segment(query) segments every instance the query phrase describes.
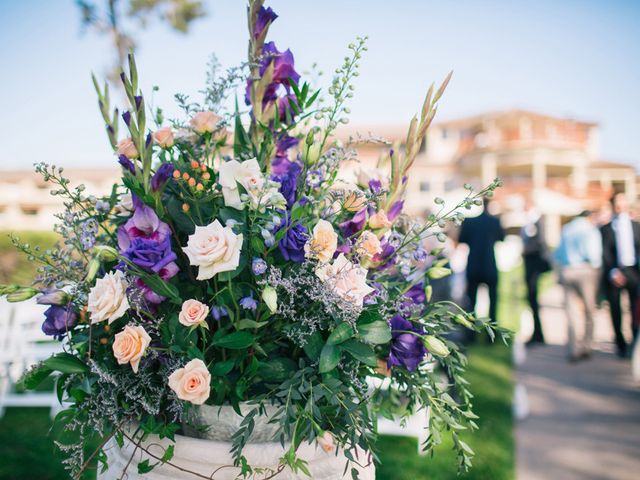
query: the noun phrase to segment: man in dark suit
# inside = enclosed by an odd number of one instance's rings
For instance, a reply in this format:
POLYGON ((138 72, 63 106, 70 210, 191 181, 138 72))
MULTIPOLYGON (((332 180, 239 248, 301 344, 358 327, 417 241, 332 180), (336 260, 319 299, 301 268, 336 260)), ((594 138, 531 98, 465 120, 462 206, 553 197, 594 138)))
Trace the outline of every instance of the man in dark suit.
POLYGON ((462 224, 458 241, 467 244, 469 249, 466 272, 467 288, 466 292, 469 303, 469 312, 475 311, 478 287, 482 284, 487 285, 489 292, 489 315, 492 320, 497 321, 497 313, 496 313, 498 297, 498 272, 496 264, 494 249, 495 243, 504 240, 504 232, 498 218, 490 215, 487 209, 489 200, 485 199, 482 213, 476 217, 465 219, 462 224))
POLYGON ((603 281, 608 302, 609 302, 618 355, 625 358, 628 354, 628 346, 622 331, 622 315, 620 299, 622 290, 628 292, 632 319, 632 327, 634 342, 638 334, 639 316, 636 306, 638 299, 638 290, 640 286, 640 271, 639 267, 640 249, 640 224, 632 220, 629 213, 630 207, 627 197, 622 193, 617 193, 612 198, 612 203, 614 214, 612 221, 601 228, 603 247, 603 281))

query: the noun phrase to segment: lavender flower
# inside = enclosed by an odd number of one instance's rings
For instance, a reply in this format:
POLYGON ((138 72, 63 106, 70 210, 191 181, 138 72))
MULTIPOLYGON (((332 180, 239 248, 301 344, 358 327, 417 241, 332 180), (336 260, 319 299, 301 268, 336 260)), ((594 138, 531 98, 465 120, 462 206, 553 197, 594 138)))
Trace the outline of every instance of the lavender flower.
POLYGON ((323 180, 324 180, 324 176, 320 170, 312 170, 307 173, 306 177, 306 181, 308 185, 312 188, 314 188, 319 187, 323 180))
POLYGON ((296 200, 297 187, 298 183, 298 178, 301 172, 302 168, 298 163, 291 162, 287 171, 284 173, 277 175, 272 175, 271 179, 276 182, 280 183, 279 191, 283 196, 287 203, 287 208, 291 209, 296 200))
POLYGON ((226 308, 223 306, 212 306, 211 309, 211 315, 214 320, 218 321, 223 317, 224 317, 228 316, 228 312, 226 308))
POLYGON ((68 330, 76 325, 77 321, 77 314, 74 309, 72 304, 68 302, 65 306, 53 305, 45 311, 45 320, 42 326, 42 330, 46 335, 50 335, 57 339, 61 339, 66 334, 68 330))
POLYGON ((404 296, 409 298, 414 304, 424 304, 426 301, 425 287, 423 282, 418 282, 412 286, 409 290, 404 293, 404 296))
POLYGON ((128 249, 123 252, 123 255, 136 265, 147 271, 159 274, 164 269, 165 275, 173 273, 174 276, 178 269, 177 265, 174 263, 177 258, 176 254, 171 249, 170 237, 166 237, 161 243, 156 240, 137 237, 132 239, 128 249))
POLYGON ((262 259, 257 257, 253 259, 252 264, 252 270, 254 274, 255 275, 261 275, 265 273, 268 267, 267 263, 262 259))
POLYGON ((244 297, 240 299, 239 304, 240 306, 246 310, 256 311, 257 307, 257 301, 250 295, 251 296, 244 297))
POLYGON ((426 349, 423 344, 419 335, 423 334, 420 328, 416 328, 412 323, 399 315, 395 315, 390 322, 392 334, 391 350, 387 362, 388 369, 394 366, 401 366, 405 368, 409 371, 415 371, 423 359, 426 354, 426 349))

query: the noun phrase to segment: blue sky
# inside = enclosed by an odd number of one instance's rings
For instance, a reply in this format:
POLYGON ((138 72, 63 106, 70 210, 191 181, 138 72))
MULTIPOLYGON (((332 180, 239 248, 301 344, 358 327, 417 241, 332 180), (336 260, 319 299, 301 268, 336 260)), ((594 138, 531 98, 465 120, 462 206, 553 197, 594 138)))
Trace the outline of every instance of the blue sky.
MULTIPOLYGON (((281 48, 292 48, 300 72, 317 62, 327 75, 343 60, 347 44, 360 34, 370 38, 352 106, 352 124, 405 123, 419 107, 427 85, 453 69, 455 75, 438 114, 441 120, 492 110, 516 107, 601 122, 602 159, 640 164, 640 2, 580 0, 493 1, 453 0, 326 0, 320 1, 266 0, 281 17, 273 24, 270 37, 281 48)), ((65 166, 104 166, 114 161, 104 135, 90 79, 90 72, 103 73, 111 58, 108 41, 93 34, 81 35, 79 13, 73 0, 3 0, 0 21, 0 129, 4 137, 0 169, 29 168, 33 162, 43 160, 65 166)), ((245 2, 241 0, 211 0, 207 3, 208 17, 196 23, 188 37, 171 32, 166 26, 155 23, 150 29, 136 31, 139 47, 137 55, 143 89, 149 94, 152 84, 160 87, 154 102, 174 115, 173 94, 179 91, 196 96, 203 84, 207 59, 214 51, 224 66, 233 66, 246 56, 245 2)))

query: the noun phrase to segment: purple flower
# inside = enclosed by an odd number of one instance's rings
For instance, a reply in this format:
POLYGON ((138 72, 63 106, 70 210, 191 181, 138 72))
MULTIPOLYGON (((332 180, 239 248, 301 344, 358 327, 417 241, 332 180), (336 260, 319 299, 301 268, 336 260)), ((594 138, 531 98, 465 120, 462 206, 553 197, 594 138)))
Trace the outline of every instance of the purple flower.
POLYGON ((302 223, 293 223, 293 224, 289 213, 278 229, 278 231, 285 227, 286 232, 278 244, 279 249, 285 260, 299 263, 303 262, 305 257, 304 246, 306 244, 308 237, 308 230, 302 223))
POLYGON ((426 354, 426 349, 423 344, 419 335, 423 333, 421 329, 399 315, 395 315, 390 322, 392 333, 391 349, 387 363, 388 368, 395 366, 401 366, 405 368, 409 371, 415 371, 423 359, 426 354))
POLYGON ((69 297, 67 293, 62 290, 50 288, 43 291, 42 295, 37 298, 37 303, 41 305, 56 305, 58 306, 67 304, 69 301, 69 297))
POLYGON ((339 225, 339 227, 344 236, 348 237, 352 236, 361 231, 364 227, 367 220, 367 209, 365 208, 356 213, 351 219, 344 222, 339 225))
POLYGON ((133 163, 124 154, 120 154, 118 158, 118 161, 125 170, 130 172, 131 174, 135 175, 135 167, 133 163))
POLYGON ((165 223, 160 221, 154 210, 150 207, 142 203, 136 198, 134 198, 135 211, 131 218, 123 225, 119 228, 117 234, 119 249, 123 252, 129 248, 132 239, 140 237, 155 240, 162 243, 166 237, 170 237, 171 233, 170 227, 165 223))
POLYGON ((279 119, 281 123, 286 123, 288 116, 292 121, 296 114, 296 110, 292 107, 291 102, 297 107, 298 111, 300 111, 295 95, 291 94, 286 95, 278 99, 278 107, 279 119))
POLYGON ((376 179, 371 179, 369 182, 369 188, 371 192, 377 194, 381 191, 382 185, 381 181, 376 179))
POLYGON ((257 257, 253 259, 252 264, 252 270, 255 276, 256 275, 261 275, 265 273, 268 267, 267 263, 262 259, 257 257))
POLYGON ((77 321, 77 314, 74 309, 72 304, 69 303, 64 306, 52 305, 45 312, 45 320, 42 325, 42 330, 46 335, 50 335, 57 339, 61 339, 66 334, 68 330, 76 325, 77 321))
POLYGON ((323 173, 319 170, 312 170, 307 173, 306 177, 306 181, 309 186, 313 188, 319 187, 322 182, 324 178, 323 173))
POLYGON ((214 320, 218 321, 223 317, 224 317, 228 316, 228 312, 224 306, 212 306, 211 309, 211 315, 214 320))
POLYGON ((110 211, 111 207, 108 201, 100 200, 99 199, 96 203, 95 208, 98 212, 103 213, 107 213, 110 211))
POLYGON ((391 207, 387 213, 387 218, 391 221, 393 221, 401 212, 403 207, 404 201, 400 200, 400 201, 395 202, 391 207))
POLYGON ((266 27, 270 25, 274 21, 279 17, 270 7, 266 8, 263 6, 261 6, 259 11, 257 17, 254 30, 254 39, 260 37, 266 27))
POLYGON ((241 307, 247 310, 255 311, 257 308, 257 302, 251 295, 240 299, 239 304, 241 307))
POLYGON ((162 242, 152 239, 137 237, 132 239, 128 249, 122 253, 133 263, 146 271, 159 274, 164 271, 165 275, 173 273, 169 278, 177 273, 178 269, 177 265, 174 263, 177 258, 176 254, 171 249, 170 237, 166 237, 162 242))
POLYGON ((274 42, 269 42, 264 44, 262 51, 264 57, 260 67, 260 75, 262 76, 271 62, 274 62, 273 78, 273 82, 283 84, 288 90, 289 84, 289 78, 298 83, 300 76, 294 69, 294 58, 292 52, 288 49, 283 52, 278 50, 274 42))
POLYGON ((404 296, 409 298, 413 303, 418 305, 426 303, 426 297, 424 288, 424 284, 422 281, 413 285, 409 290, 404 293, 404 296))
POLYGON ((172 176, 174 169, 173 165, 169 163, 163 163, 155 172, 151 179, 151 188, 153 192, 159 191, 167 182, 172 176))
POLYGON ((396 260, 395 255, 396 249, 390 241, 386 240, 381 243, 382 253, 376 254, 373 258, 373 262, 381 262, 381 263, 377 270, 383 270, 395 264, 396 260))
POLYGON ((298 183, 298 178, 301 172, 302 168, 298 163, 291 163, 287 172, 280 174, 271 176, 272 180, 280 183, 279 191, 286 200, 288 209, 291 209, 296 200, 297 187, 298 183))
POLYGON ((122 117, 124 121, 127 126, 130 126, 131 116, 130 112, 128 111, 126 111, 122 113, 122 117))

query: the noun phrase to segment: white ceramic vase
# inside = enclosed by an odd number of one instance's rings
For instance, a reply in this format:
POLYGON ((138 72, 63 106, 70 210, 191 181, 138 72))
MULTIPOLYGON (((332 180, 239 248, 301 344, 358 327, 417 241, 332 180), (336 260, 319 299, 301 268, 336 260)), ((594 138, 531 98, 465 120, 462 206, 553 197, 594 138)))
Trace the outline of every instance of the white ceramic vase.
MULTIPOLYGON (((201 438, 179 435, 175 435, 174 455, 169 463, 160 464, 146 474, 138 474, 137 464, 147 458, 152 465, 159 462, 154 457, 125 439, 124 447, 120 448, 113 439, 106 446, 109 469, 98 476, 98 480, 113 480, 124 478, 131 480, 192 480, 200 478, 215 480, 236 480, 241 469, 233 467, 230 437, 238 428, 243 417, 236 414, 232 408, 227 406, 220 407, 204 406, 200 409, 198 423, 210 426, 205 432, 186 429, 187 433, 201 438)), ((279 442, 273 440, 278 425, 268 424, 269 415, 273 410, 267 409, 267 416, 256 416, 254 432, 242 453, 254 470, 258 469, 262 472, 248 478, 255 480, 269 478, 277 470, 279 460, 289 447, 286 443, 284 449, 279 442)), ((341 452, 326 452, 317 445, 303 443, 296 454, 306 461, 312 477, 296 474, 287 468, 274 476, 274 480, 314 479, 319 480, 334 480, 351 479, 350 469, 343 477, 347 460, 341 452)), ((141 446, 157 457, 162 457, 166 447, 172 444, 169 440, 151 436, 141 446)), ((358 458, 363 467, 352 465, 358 468, 360 480, 375 480, 375 469, 365 452, 359 452, 358 458)), ((253 407, 241 406, 243 414, 253 407)))

